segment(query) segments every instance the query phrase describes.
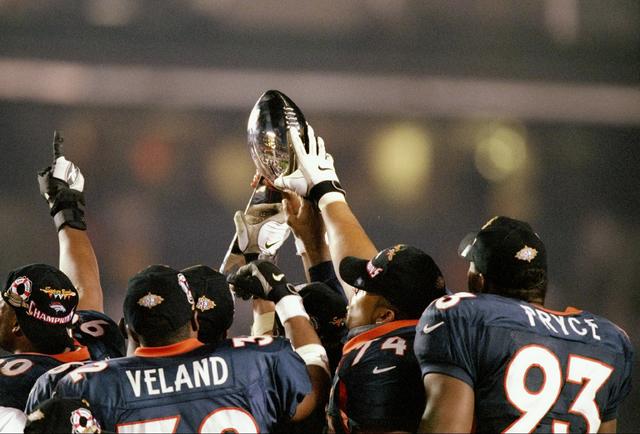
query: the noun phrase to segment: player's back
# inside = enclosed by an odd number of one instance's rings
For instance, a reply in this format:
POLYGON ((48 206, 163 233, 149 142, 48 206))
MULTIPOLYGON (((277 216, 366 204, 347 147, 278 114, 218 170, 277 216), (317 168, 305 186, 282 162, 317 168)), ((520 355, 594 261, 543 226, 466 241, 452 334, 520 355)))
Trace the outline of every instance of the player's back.
POLYGON ((139 349, 136 356, 94 363, 75 370, 61 380, 56 390, 61 396, 79 396, 88 399, 97 418, 105 429, 120 432, 219 432, 225 429, 233 429, 237 432, 271 431, 277 421, 286 420, 294 414, 298 404, 311 389, 305 364, 293 350, 288 340, 266 337, 249 337, 226 340, 216 347, 204 345, 193 338, 172 346, 139 349))
POLYGON ((91 360, 104 360, 124 356, 125 350, 124 339, 114 321, 103 313, 89 310, 82 310, 77 312, 77 317, 72 326, 73 336, 77 343, 87 347, 83 357, 64 358, 68 363, 51 365, 46 363, 31 375, 36 376, 35 372, 42 373, 33 381, 29 381, 32 386, 25 390, 29 398, 25 398, 26 403, 22 408, 28 414, 39 404, 52 397, 52 393, 58 381, 67 373, 89 361, 89 355, 91 360))
POLYGON ((31 388, 40 376, 49 370, 58 366, 69 360, 82 359, 88 359, 89 354, 86 347, 81 347, 77 351, 52 355, 29 353, 18 354, 0 357, 0 406, 16 408, 23 411, 31 388))
POLYGON ((423 373, 444 373, 467 382, 475 391, 477 430, 483 432, 597 432, 601 422, 616 419, 618 404, 629 391, 632 350, 628 339, 622 330, 606 319, 585 311, 570 309, 564 312, 555 312, 526 302, 494 295, 462 293, 442 298, 432 303, 423 315, 419 324, 415 348, 423 373))
POLYGON ((350 339, 345 345, 342 358, 335 375, 328 411, 331 429, 337 432, 366 431, 416 431, 424 406, 424 392, 420 375, 420 369, 412 350, 416 324, 415 320, 393 322, 375 327, 350 339))

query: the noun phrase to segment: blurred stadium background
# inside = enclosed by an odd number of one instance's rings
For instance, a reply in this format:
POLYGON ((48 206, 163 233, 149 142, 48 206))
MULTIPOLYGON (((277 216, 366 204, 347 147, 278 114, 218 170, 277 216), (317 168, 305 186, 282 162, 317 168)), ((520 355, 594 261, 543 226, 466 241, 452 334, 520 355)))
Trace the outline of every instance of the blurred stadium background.
MULTIPOLYGON (((336 1, 164 0, 0 0, 0 227, 0 274, 27 262, 57 262, 56 234, 38 192, 35 172, 49 163, 53 129, 63 130, 66 154, 81 167, 87 179, 88 223, 101 268, 108 313, 118 320, 127 277, 150 263, 166 263, 179 268, 196 263, 219 264, 234 230, 231 215, 245 204, 253 171, 245 140, 246 117, 258 96, 267 89, 279 89, 296 101, 335 156, 337 169, 355 212, 379 248, 405 241, 429 251, 442 267, 451 289, 466 288, 466 264, 455 256, 459 239, 495 214, 508 214, 531 222, 548 245, 551 279, 548 301, 553 309, 573 305, 607 316, 629 332, 638 350, 640 341, 640 4, 634 0, 461 1, 367 0, 336 1)), ((640 429, 638 381, 620 416, 620 432, 640 429)), ((304 278, 291 242, 284 248, 281 264, 296 279, 304 278)), ((248 310, 240 305, 234 332, 248 332, 248 310)))

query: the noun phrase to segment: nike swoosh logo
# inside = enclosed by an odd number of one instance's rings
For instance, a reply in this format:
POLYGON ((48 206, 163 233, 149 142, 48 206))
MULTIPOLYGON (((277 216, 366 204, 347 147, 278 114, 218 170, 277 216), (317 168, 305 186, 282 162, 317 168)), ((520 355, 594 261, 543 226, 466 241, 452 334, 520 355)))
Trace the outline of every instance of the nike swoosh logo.
POLYGON ((430 326, 428 324, 423 328, 423 332, 424 334, 428 334, 439 327, 443 325, 445 323, 442 321, 434 325, 430 326))
POLYGON ((265 249, 269 249, 270 248, 279 242, 277 240, 276 242, 270 243, 265 243, 265 249))
POLYGON ((280 274, 276 275, 277 274, 272 274, 272 276, 274 280, 279 282, 283 279, 285 275, 284 274, 280 274))
POLYGON ((378 368, 377 366, 373 369, 372 373, 374 374, 378 374, 390 371, 396 368, 397 366, 394 366, 396 365, 385 368, 378 368))

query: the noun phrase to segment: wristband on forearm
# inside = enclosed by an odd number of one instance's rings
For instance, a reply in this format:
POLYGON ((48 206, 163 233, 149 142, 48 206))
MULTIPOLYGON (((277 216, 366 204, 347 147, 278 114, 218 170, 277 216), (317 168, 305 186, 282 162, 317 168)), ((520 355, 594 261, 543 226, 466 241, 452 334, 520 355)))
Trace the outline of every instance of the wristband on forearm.
POLYGON ((283 325, 287 320, 296 316, 301 316, 309 320, 309 316, 304 308, 302 297, 298 295, 287 295, 278 301, 275 306, 277 315, 283 325))
POLYGON ((63 227, 68 226, 80 230, 86 230, 84 196, 82 192, 70 189, 66 189, 58 192, 52 204, 50 212, 57 230, 60 231, 63 227))
POLYGON ((297 348, 295 350, 300 356, 304 361, 307 366, 313 365, 322 368, 330 377, 329 364, 328 357, 325 349, 322 345, 318 344, 308 344, 297 348))
POLYGON ((54 223, 58 231, 59 231, 66 226, 83 231, 87 229, 86 223, 84 220, 84 212, 77 208, 68 208, 61 210, 54 215, 53 216, 54 223))
POLYGON ((317 206, 318 206, 321 198, 328 193, 339 193, 346 197, 346 192, 338 181, 323 181, 313 186, 309 192, 308 198, 317 206))

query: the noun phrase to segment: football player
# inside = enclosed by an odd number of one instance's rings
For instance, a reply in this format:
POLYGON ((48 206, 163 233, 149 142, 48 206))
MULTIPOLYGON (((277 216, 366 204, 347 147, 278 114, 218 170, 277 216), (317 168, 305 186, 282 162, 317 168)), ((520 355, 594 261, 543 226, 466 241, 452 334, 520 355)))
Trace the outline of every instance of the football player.
MULTIPOLYGON (((206 345, 197 340, 197 321, 194 311, 196 301, 183 274, 166 266, 150 266, 130 279, 123 308, 129 335, 140 344, 134 356, 89 364, 72 371, 59 382, 56 391, 57 396, 86 398, 91 403, 93 414, 105 430, 123 432, 217 432, 228 430, 239 432, 269 432, 281 421, 303 419, 313 410, 317 400, 316 386, 312 388, 305 360, 311 373, 319 359, 313 346, 318 339, 309 323, 298 296, 281 291, 274 291, 270 299, 275 302, 293 345, 302 356, 298 355, 287 339, 267 337, 241 337, 223 340, 216 345, 206 345)), ((218 287, 221 297, 228 297, 229 288, 218 287)), ((213 297, 214 310, 222 307, 213 297)))
POLYGON ((76 166, 61 155, 60 140, 57 135, 54 141, 54 164, 38 174, 41 192, 48 203, 58 234, 60 253, 60 269, 44 264, 33 264, 18 268, 9 274, 0 302, 0 346, 13 354, 0 358, 0 405, 24 410, 30 390, 40 375, 64 363, 123 356, 124 352, 124 340, 115 323, 103 313, 102 294, 95 255, 86 233, 86 224, 84 220, 84 177, 76 166))
POLYGON ((603 317, 570 307, 560 313, 544 307, 547 284, 547 256, 543 242, 527 223, 505 217, 494 217, 478 232, 463 240, 459 253, 470 262, 468 277, 469 292, 445 296, 432 303, 424 313, 417 329, 415 349, 424 377, 424 387, 428 398, 420 428, 421 432, 470 432, 475 424, 475 431, 512 433, 531 432, 615 432, 618 406, 630 390, 632 348, 625 332, 603 317))
POLYGON ((349 333, 333 383, 328 411, 329 430, 337 432, 368 431, 404 431, 413 432, 417 430, 425 400, 418 363, 412 351, 415 327, 422 311, 433 300, 445 294, 445 283, 441 272, 431 257, 416 247, 400 244, 378 252, 346 203, 345 193, 338 181, 332 158, 326 151, 321 137, 316 140, 313 129, 308 127, 309 146, 306 150, 295 128, 290 129, 289 138, 295 150, 299 168, 290 175, 279 177, 274 181, 277 187, 293 191, 314 203, 320 211, 328 233, 329 247, 334 266, 339 270, 340 278, 356 290, 350 300, 346 321, 349 333))

